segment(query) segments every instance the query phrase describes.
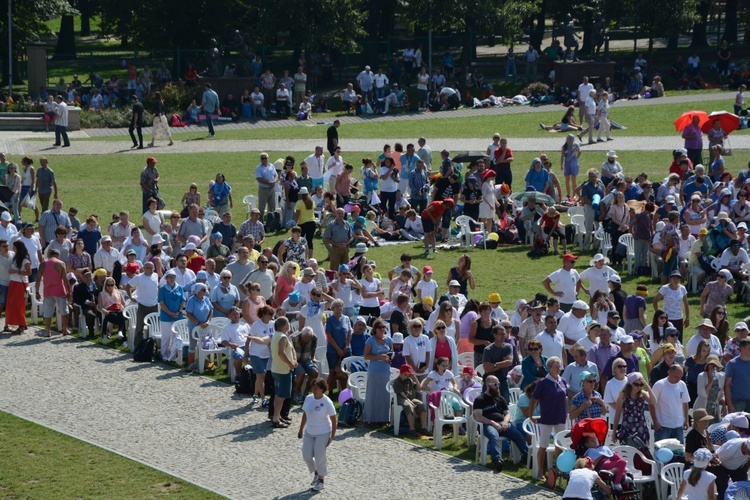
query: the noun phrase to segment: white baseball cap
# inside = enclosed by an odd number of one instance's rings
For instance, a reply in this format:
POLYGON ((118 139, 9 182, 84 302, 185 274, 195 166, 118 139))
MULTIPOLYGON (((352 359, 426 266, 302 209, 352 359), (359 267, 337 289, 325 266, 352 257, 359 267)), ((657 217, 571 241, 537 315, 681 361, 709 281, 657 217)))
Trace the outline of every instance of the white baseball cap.
POLYGON ((10 222, 12 219, 12 218, 9 212, 7 210, 0 215, 0 218, 4 221, 10 222))
POLYGON ((588 304, 584 301, 580 300, 576 300, 572 305, 573 310, 574 309, 585 310, 589 310, 589 308, 588 304))

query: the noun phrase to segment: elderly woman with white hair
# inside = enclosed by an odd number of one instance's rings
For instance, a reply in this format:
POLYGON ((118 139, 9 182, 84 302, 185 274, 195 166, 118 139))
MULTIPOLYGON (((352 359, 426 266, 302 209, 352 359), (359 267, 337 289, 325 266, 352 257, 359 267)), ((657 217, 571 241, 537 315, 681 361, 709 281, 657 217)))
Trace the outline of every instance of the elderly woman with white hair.
POLYGON ((190 338, 190 344, 188 352, 188 364, 187 371, 192 371, 198 368, 195 358, 195 353, 198 341, 192 334, 194 328, 199 327, 203 330, 207 329, 213 316, 214 309, 208 296, 208 288, 206 284, 202 283, 195 283, 192 288, 192 293, 186 304, 185 309, 187 320, 188 329, 191 333, 190 338))
POLYGON ((174 359, 172 346, 174 342, 175 335, 172 331, 172 326, 174 322, 184 318, 182 311, 186 304, 186 294, 182 286, 176 283, 176 271, 170 270, 165 273, 165 284, 160 287, 158 293, 158 301, 160 308, 160 320, 162 337, 161 340, 161 354, 163 360, 170 361, 174 359))
MULTIPOLYGON (((546 364, 549 374, 538 382, 531 397, 529 408, 529 414, 533 415, 535 408, 539 404, 540 416, 531 418, 540 425, 540 435, 544 441, 551 435, 555 435, 564 430, 568 415, 566 402, 567 396, 567 383, 560 375, 562 368, 562 362, 559 357, 553 356, 547 360, 546 364)), ((537 462, 540 466, 538 468, 540 480, 543 476, 543 467, 546 451, 546 447, 541 446, 538 451, 537 462)))
POLYGON ((214 308, 216 317, 228 317, 233 307, 239 306, 240 302, 240 293, 237 287, 231 284, 232 272, 226 269, 220 272, 220 284, 212 289, 210 293, 210 299, 214 308))

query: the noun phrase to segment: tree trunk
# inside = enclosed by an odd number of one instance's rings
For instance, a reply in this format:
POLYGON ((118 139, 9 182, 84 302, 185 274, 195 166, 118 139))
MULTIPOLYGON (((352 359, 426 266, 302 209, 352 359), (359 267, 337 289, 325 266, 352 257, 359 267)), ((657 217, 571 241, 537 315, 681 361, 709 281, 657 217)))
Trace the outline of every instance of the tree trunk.
POLYGON ((723 38, 730 44, 736 43, 737 39, 738 24, 737 13, 737 0, 726 0, 725 23, 725 30, 723 38))
POLYGON ((672 36, 668 37, 667 44, 667 49, 670 50, 674 50, 678 49, 679 36, 677 35, 670 35, 672 36))
POLYGON ((91 36, 90 14, 82 12, 81 15, 81 23, 80 36, 91 36))
POLYGON ((55 50, 54 59, 76 59, 76 51, 74 25, 74 17, 71 15, 64 15, 61 19, 61 25, 55 50))
POLYGON ((591 41, 592 36, 593 17, 591 9, 586 9, 583 24, 583 32, 584 30, 582 45, 579 54, 593 54, 593 49, 591 41))
POLYGON ((709 9, 709 2, 705 0, 699 3, 697 7, 697 12, 699 19, 699 21, 695 23, 693 27, 692 38, 690 47, 696 49, 704 48, 708 45, 706 40, 707 32, 707 21, 709 9))

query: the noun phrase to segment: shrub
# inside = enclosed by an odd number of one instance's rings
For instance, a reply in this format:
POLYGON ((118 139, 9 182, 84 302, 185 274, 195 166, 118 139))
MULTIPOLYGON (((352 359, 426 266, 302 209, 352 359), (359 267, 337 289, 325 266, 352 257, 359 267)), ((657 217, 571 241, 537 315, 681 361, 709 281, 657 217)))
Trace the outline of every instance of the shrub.
POLYGON ((549 91, 549 86, 541 82, 533 82, 523 89, 522 94, 527 96, 541 96, 548 95, 549 91))
MULTIPOLYGON (((106 108, 99 110, 93 110, 83 109, 81 112, 81 128, 120 128, 129 126, 132 118, 132 112, 129 106, 124 108, 106 108)), ((144 112, 143 126, 152 126, 153 117, 149 112, 144 112)))
POLYGON ((43 105, 36 103, 29 103, 22 101, 17 103, 11 104, 4 103, 0 103, 0 112, 36 112, 43 113, 43 105))
MULTIPOLYGON (((200 87, 188 87, 169 84, 159 89, 168 115, 175 113, 183 113, 194 98, 200 105, 202 94, 200 87)), ((143 102, 146 109, 154 109, 154 100, 153 91, 145 97, 143 102)))

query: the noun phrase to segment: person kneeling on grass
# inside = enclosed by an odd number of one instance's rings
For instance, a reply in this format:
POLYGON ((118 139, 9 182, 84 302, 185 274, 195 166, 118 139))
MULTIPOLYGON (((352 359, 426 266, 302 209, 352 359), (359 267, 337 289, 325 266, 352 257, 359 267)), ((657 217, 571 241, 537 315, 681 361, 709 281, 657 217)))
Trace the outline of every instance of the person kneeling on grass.
POLYGON ((563 499, 593 500, 592 489, 595 484, 609 496, 613 493, 594 469, 594 461, 587 457, 583 457, 575 460, 575 467, 570 473, 567 486, 563 495, 563 499))
POLYGON ((431 435, 427 429, 427 416, 424 403, 421 399, 419 392, 420 383, 416 377, 414 369, 409 364, 403 364, 399 370, 399 376, 393 382, 393 390, 397 397, 397 404, 403 407, 403 411, 407 418, 409 426, 409 435, 416 438, 420 435, 431 435), (415 428, 415 414, 419 416, 421 428, 419 432, 415 428))
POLYGON ((508 404, 500 395, 499 379, 493 375, 489 375, 485 380, 486 390, 474 400, 474 417, 478 423, 484 424, 483 431, 488 441, 487 445, 494 468, 499 472, 503 471, 504 463, 502 459, 500 437, 505 437, 511 440, 522 453, 520 463, 526 463, 528 451, 528 446, 521 432, 510 423, 511 415, 508 409, 508 404))

